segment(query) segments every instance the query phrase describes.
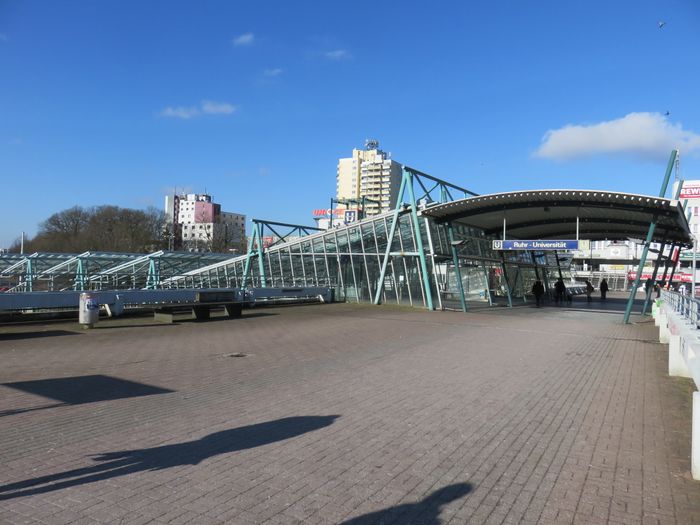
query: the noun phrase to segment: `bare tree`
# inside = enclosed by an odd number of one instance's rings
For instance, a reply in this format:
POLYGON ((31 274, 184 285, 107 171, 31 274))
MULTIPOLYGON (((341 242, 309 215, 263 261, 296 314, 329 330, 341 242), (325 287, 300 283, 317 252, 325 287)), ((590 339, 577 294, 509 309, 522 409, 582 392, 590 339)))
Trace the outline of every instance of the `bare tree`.
MULTIPOLYGON (((62 252, 77 253, 86 251, 149 252, 164 247, 163 226, 165 219, 163 212, 154 208, 146 210, 138 210, 109 206, 84 208, 77 206, 54 214, 40 224, 38 233, 34 238, 25 241, 25 252, 41 251, 48 252, 62 252)), ((10 250, 19 252, 19 242, 15 242, 10 250)))

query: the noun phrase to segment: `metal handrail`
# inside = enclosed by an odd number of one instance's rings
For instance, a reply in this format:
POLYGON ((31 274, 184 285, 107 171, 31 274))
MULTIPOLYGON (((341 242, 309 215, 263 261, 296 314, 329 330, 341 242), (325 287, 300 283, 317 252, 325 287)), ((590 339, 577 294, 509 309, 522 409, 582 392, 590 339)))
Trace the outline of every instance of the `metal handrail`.
POLYGON ((698 317, 700 301, 690 295, 683 294, 669 290, 662 290, 660 297, 663 302, 667 305, 678 315, 685 319, 697 329, 698 328, 698 317))

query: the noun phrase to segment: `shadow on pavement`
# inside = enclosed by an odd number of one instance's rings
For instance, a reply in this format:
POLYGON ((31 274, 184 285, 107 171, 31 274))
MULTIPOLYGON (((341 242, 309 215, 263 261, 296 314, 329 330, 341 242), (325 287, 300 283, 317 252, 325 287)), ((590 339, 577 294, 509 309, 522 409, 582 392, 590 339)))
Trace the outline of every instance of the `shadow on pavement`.
POLYGON ((145 384, 103 375, 83 376, 56 378, 6 383, 0 385, 72 405, 159 394, 171 393, 174 391, 145 384))
POLYGON ((69 405, 69 403, 54 403, 52 404, 44 405, 27 408, 9 409, 0 411, 0 417, 12 416, 13 415, 42 410, 60 407, 69 405))
POLYGON ((75 331, 59 330, 44 330, 46 331, 28 332, 6 333, 0 335, 0 341, 7 341, 27 339, 61 336, 72 335, 80 335, 80 333, 75 331))
POLYGON ((423 525, 441 525, 439 516, 443 506, 468 494, 473 488, 471 483, 457 483, 438 489, 422 500, 416 503, 404 504, 363 515, 343 522, 342 525, 370 525, 398 523, 419 523, 423 525))
POLYGON ((327 416, 297 416, 216 432, 197 440, 142 449, 109 452, 93 456, 94 465, 8 484, 0 486, 0 500, 45 493, 94 482, 140 472, 160 470, 178 466, 196 465, 208 458, 218 455, 252 448, 292 438, 330 425, 340 416, 335 415, 327 416))
POLYGON ((92 375, 90 376, 83 376, 5 383, 0 385, 54 400, 59 403, 23 408, 11 409, 0 411, 0 417, 65 406, 151 395, 172 393, 172 390, 103 375, 92 375))

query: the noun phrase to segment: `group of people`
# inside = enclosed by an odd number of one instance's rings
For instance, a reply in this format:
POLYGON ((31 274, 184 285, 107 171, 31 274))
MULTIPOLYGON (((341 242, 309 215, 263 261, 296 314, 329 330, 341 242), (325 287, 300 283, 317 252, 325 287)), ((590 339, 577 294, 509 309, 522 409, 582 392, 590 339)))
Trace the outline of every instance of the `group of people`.
MULTIPOLYGON (((571 295, 567 293, 566 286, 561 278, 559 278, 554 285, 554 296, 556 304, 561 304, 566 299, 569 303, 571 300, 571 295)), ((538 279, 534 283, 531 291, 535 298, 537 307, 541 306, 542 299, 545 293, 545 288, 542 282, 538 279)), ((609 287, 606 279, 602 279, 599 289, 601 296, 601 300, 605 301, 609 287)), ((589 280, 585 280, 585 292, 589 303, 592 299, 592 295, 595 290, 593 286, 589 280)))

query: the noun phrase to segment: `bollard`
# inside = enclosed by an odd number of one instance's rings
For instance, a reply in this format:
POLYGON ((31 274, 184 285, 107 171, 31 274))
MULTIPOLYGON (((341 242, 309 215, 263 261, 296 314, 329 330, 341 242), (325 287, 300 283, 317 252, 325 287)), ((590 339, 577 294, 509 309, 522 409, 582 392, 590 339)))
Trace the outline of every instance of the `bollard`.
POLYGON ((94 294, 88 293, 81 293, 79 300, 79 323, 83 325, 86 328, 92 328, 97 322, 99 318, 99 303, 97 298, 94 294))
POLYGON ((700 392, 693 392, 692 403, 691 450, 691 470, 692 478, 696 480, 700 480, 700 392))

